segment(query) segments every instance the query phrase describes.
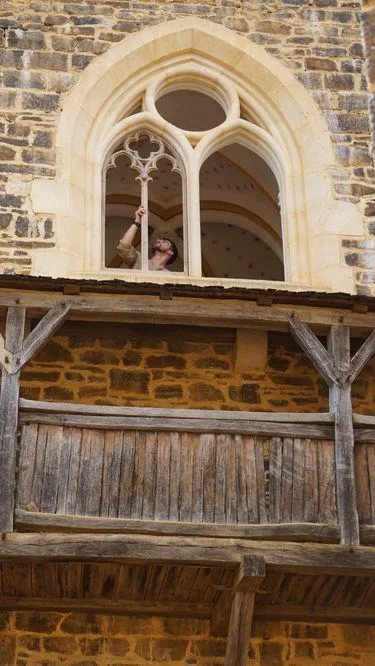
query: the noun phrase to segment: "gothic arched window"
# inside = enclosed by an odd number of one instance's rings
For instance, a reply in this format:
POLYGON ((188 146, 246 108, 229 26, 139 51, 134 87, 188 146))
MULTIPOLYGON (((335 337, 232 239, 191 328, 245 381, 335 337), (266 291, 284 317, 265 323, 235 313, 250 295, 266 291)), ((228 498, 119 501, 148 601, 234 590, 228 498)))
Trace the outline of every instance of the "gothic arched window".
POLYGON ((268 280, 284 280, 281 213, 279 206, 279 186, 268 156, 273 152, 267 144, 267 132, 246 113, 245 103, 237 89, 223 77, 215 80, 208 71, 190 65, 176 68, 171 77, 156 76, 138 98, 136 106, 125 115, 123 136, 111 148, 104 163, 105 183, 105 243, 104 264, 107 269, 130 269, 115 252, 119 239, 133 221, 135 209, 142 204, 146 209, 141 228, 134 238, 133 244, 139 256, 135 270, 147 273, 153 240, 158 237, 167 237, 178 247, 178 260, 168 267, 169 272, 198 277, 268 280))

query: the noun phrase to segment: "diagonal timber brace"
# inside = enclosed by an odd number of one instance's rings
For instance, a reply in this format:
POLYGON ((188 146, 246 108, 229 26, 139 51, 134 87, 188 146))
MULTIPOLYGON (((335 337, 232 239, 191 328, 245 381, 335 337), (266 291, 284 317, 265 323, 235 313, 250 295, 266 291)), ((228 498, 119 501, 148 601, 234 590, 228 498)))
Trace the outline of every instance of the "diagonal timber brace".
POLYGON ((0 336, 0 366, 9 374, 15 374, 21 370, 31 358, 33 358, 48 341, 53 334, 64 321, 71 307, 71 302, 59 302, 47 312, 28 336, 21 344, 19 349, 9 350, 5 345, 4 339, 0 336))

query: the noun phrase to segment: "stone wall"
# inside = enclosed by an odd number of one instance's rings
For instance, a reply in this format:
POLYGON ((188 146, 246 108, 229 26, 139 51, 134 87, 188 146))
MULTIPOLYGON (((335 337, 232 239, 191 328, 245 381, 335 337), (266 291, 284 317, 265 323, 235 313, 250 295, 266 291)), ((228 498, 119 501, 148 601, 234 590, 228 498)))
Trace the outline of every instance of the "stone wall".
MULTIPOLYGON (((234 358, 236 333, 234 329, 211 329, 187 327, 137 325, 76 323, 68 321, 21 374, 21 396, 33 399, 101 404, 202 408, 263 411, 328 411, 327 386, 289 334, 268 333, 268 359, 265 367, 244 372, 235 370, 234 358)), ((374 396, 371 390, 371 379, 375 366, 375 361, 368 364, 353 387, 354 409, 359 412, 374 412, 374 396)))
POLYGON ((31 179, 38 176, 52 177, 56 174, 55 131, 65 96, 87 65, 129 34, 150 25, 182 16, 199 16, 221 24, 265 48, 273 56, 289 67, 312 94, 325 114, 335 148, 338 163, 332 169, 332 184, 336 197, 358 203, 365 217, 365 236, 359 240, 349 240, 343 242, 342 261, 353 268, 359 293, 375 293, 375 256, 373 252, 375 229, 374 172, 369 151, 370 136, 366 84, 359 21, 360 3, 341 0, 256 0, 247 3, 236 0, 206 0, 189 2, 129 0, 83 0, 79 3, 7 0, 3 0, 0 10, 0 67, 3 71, 0 85, 0 271, 29 273, 32 252, 54 244, 56 235, 54 220, 33 214, 29 196, 31 179))
MULTIPOLYGON (((224 663, 225 640, 210 638, 209 633, 209 623, 205 621, 150 618, 136 618, 54 613, 17 612, 0 614, 0 666, 54 666, 60 664, 75 666, 139 666, 143 664, 170 664, 176 666, 191 664, 213 666, 219 666, 224 663)), ((373 666, 375 662, 375 628, 363 625, 350 625, 255 622, 249 650, 249 666, 305 666, 312 664, 319 666, 373 666)))

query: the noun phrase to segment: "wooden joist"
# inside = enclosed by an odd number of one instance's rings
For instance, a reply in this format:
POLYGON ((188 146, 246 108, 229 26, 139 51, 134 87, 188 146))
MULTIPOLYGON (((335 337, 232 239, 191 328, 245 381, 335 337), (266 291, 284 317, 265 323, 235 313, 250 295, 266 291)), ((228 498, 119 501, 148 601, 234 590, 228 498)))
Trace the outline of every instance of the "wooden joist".
POLYGON ((64 534, 28 534, 15 533, 4 536, 0 542, 0 560, 33 560, 44 561, 50 559, 65 561, 97 561, 157 564, 196 564, 208 566, 221 565, 238 567, 244 554, 264 558, 267 570, 284 571, 305 574, 328 574, 372 577, 375 573, 375 547, 362 547, 348 548, 344 546, 325 544, 283 543, 272 541, 258 541, 208 538, 176 536, 110 535, 64 534))
POLYGON ((201 602, 163 601, 151 601, 144 600, 140 601, 104 599, 42 598, 6 596, 0 596, 0 609, 19 611, 24 610, 44 612, 48 611, 57 612, 97 613, 115 615, 144 615, 181 618, 188 618, 209 619, 213 611, 212 604, 201 602))
POLYGON ((327 605, 323 606, 294 605, 286 604, 262 604, 260 599, 260 603, 255 606, 254 613, 254 619, 266 621, 270 620, 281 621, 279 620, 311 623, 316 622, 330 623, 371 624, 375 624, 375 607, 361 607, 331 606, 327 605))

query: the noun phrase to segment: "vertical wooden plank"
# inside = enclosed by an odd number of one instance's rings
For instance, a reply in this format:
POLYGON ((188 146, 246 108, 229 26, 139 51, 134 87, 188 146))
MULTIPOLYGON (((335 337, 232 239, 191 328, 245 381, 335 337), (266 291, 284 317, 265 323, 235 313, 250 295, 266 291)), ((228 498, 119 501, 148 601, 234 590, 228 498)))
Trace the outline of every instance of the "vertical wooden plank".
POLYGON ((131 518, 132 512, 133 480, 135 465, 135 454, 136 446, 135 431, 124 431, 123 435, 122 452, 120 478, 119 498, 118 517, 127 518, 131 518))
POLYGON ((266 486, 265 463, 265 455, 264 450, 270 448, 270 443, 268 439, 257 437, 254 441, 256 472, 257 485, 258 505, 259 516, 258 517, 258 522, 265 525, 268 521, 268 516, 266 496, 266 486))
POLYGON ((203 522, 213 523, 215 514, 215 477, 214 473, 216 460, 215 436, 212 434, 206 434, 201 436, 202 448, 203 485, 203 522))
POLYGON ((34 472, 35 460, 37 446, 38 430, 38 424, 28 424, 23 426, 21 437, 21 447, 18 473, 17 492, 17 497, 16 506, 19 508, 25 509, 31 500, 30 494, 34 472))
POLYGON ((368 445, 365 443, 358 443, 355 447, 355 464, 357 493, 357 499, 359 519, 360 524, 372 525, 372 511, 370 490, 369 469, 369 464, 367 454, 368 445))
POLYGON ((179 519, 182 521, 192 521, 192 486, 193 460, 190 433, 181 433, 181 440, 180 485, 179 503, 180 509, 180 515, 179 519))
POLYGON ((34 471, 31 488, 31 494, 30 498, 40 511, 44 464, 48 440, 49 425, 39 424, 38 431, 37 445, 35 458, 34 471))
POLYGON ((122 431, 118 430, 105 432, 105 437, 103 455, 103 464, 102 487, 100 506, 100 516, 118 517, 120 475, 122 451, 122 431))
POLYGON ((77 495, 81 456, 82 434, 82 428, 70 428, 70 432, 68 436, 70 439, 70 443, 71 449, 69 461, 69 474, 67 486, 65 505, 65 511, 67 515, 73 515, 77 513, 77 495))
POLYGON ((304 491, 303 514, 303 521, 313 523, 318 521, 318 507, 319 503, 318 492, 317 448, 318 443, 307 438, 305 441, 304 462, 304 491))
POLYGON ((181 456, 181 437, 180 433, 170 433, 170 473, 169 480, 170 478, 169 487, 169 519, 177 522, 180 518, 179 503, 180 494, 181 472, 180 466, 181 456))
POLYGON ((329 441, 319 441, 318 446, 318 475, 319 497, 319 505, 318 522, 322 523, 333 524, 337 524, 336 491, 335 466, 334 453, 334 443, 329 441))
POLYGON ((283 441, 281 438, 271 438, 270 441, 269 477, 269 523, 281 523, 281 479, 282 463, 283 441))
POLYGON ((304 451, 306 444, 306 440, 302 440, 297 437, 294 441, 293 466, 293 478, 292 501, 292 522, 303 522, 304 516, 304 494, 305 474, 309 474, 309 470, 305 470, 305 458, 304 451))
POLYGON ((193 522, 203 522, 203 501, 204 483, 205 483, 203 467, 204 445, 204 435, 196 433, 191 433, 189 437, 190 441, 192 464, 192 495, 191 518, 193 522))
POLYGON ((63 427, 62 432, 61 452, 57 494, 56 507, 56 514, 66 514, 66 508, 71 459, 72 441, 72 428, 63 427))
POLYGON ((103 465, 103 459, 105 435, 105 431, 101 430, 92 430, 91 436, 90 461, 88 472, 89 484, 86 507, 87 507, 87 515, 92 516, 100 516, 100 505, 102 489, 103 465))
POLYGON ((375 524, 375 444, 368 444, 367 447, 368 469, 369 479, 369 485, 371 501, 372 515, 372 524, 375 524))
POLYGON ((254 437, 246 436, 243 437, 243 441, 245 460, 244 470, 246 475, 246 483, 247 521, 251 524, 259 522, 258 486, 257 481, 257 468, 255 450, 255 441, 254 437))
MULTIPOLYGON (((292 505, 293 483, 293 465, 294 443, 292 438, 284 438, 283 448, 282 471, 282 477, 281 484, 282 482, 281 495, 281 522, 292 522, 292 505)), ((303 483, 303 478, 301 478, 301 483, 303 483)))
POLYGON ((144 481, 145 467, 144 469, 145 458, 146 432, 135 432, 135 445, 134 468, 133 480, 132 499, 131 518, 137 519, 141 519, 143 514, 144 481))
POLYGON ((155 513, 155 501, 156 479, 157 469, 156 462, 157 458, 158 436, 157 432, 147 432, 145 442, 145 450, 144 467, 145 471, 144 478, 144 491, 142 515, 143 519, 154 519, 155 513))
POLYGON ((75 510, 78 515, 86 515, 87 509, 87 504, 88 486, 93 482, 88 479, 88 472, 90 463, 91 447, 91 435, 92 431, 88 429, 82 429, 82 436, 80 454, 78 479, 77 484, 76 505, 75 510))
POLYGON ((227 476, 225 501, 226 521, 227 524, 233 524, 237 523, 237 504, 236 471, 236 452, 234 435, 225 435, 226 445, 226 449, 225 453, 226 459, 226 476, 227 476))
MULTIPOLYGON (((337 498, 337 506, 339 523, 341 530, 341 544, 346 545, 359 545, 359 527, 356 498, 354 462, 354 438, 352 414, 351 387, 350 382, 346 381, 341 385, 334 383, 330 387, 330 411, 335 413, 335 450, 337 498)), ((350 371, 350 347, 349 326, 333 325, 329 335, 329 350, 332 356, 335 367, 343 376, 350 371)))
POLYGON ((46 453, 44 462, 43 479, 41 497, 40 508, 42 512, 55 513, 56 509, 58 490, 59 480, 60 462, 63 433, 63 428, 58 426, 50 426, 49 428, 46 446, 46 453))
MULTIPOLYGON (((248 502, 247 493, 248 489, 247 482, 246 449, 245 438, 240 435, 236 435, 234 439, 236 454, 236 466, 237 488, 237 514, 238 522, 242 524, 247 524, 249 519, 248 514, 248 502)), ((254 465, 253 483, 256 487, 255 478, 255 467, 254 465)))
MULTIPOLYGON (((16 435, 18 416, 19 384, 20 371, 10 375, 3 368, 1 382, 0 405, 0 533, 13 532, 14 499, 15 493, 16 455, 16 435)), ((5 348, 10 352, 16 355, 20 354, 24 335, 25 315, 25 308, 9 307, 7 313, 5 337, 5 348)))
POLYGON ((225 507, 226 485, 226 466, 225 462, 226 440, 225 435, 219 434, 215 436, 216 442, 216 455, 215 476, 216 480, 215 493, 215 515, 214 517, 215 523, 224 524, 225 522, 225 507))
MULTIPOLYGON (((156 464, 157 470, 155 496, 155 520, 169 520, 169 507, 170 485, 171 481, 170 472, 171 457, 170 434, 165 432, 159 432, 158 437, 157 457, 156 464)), ((173 479, 172 483, 176 483, 178 479, 173 479)))

